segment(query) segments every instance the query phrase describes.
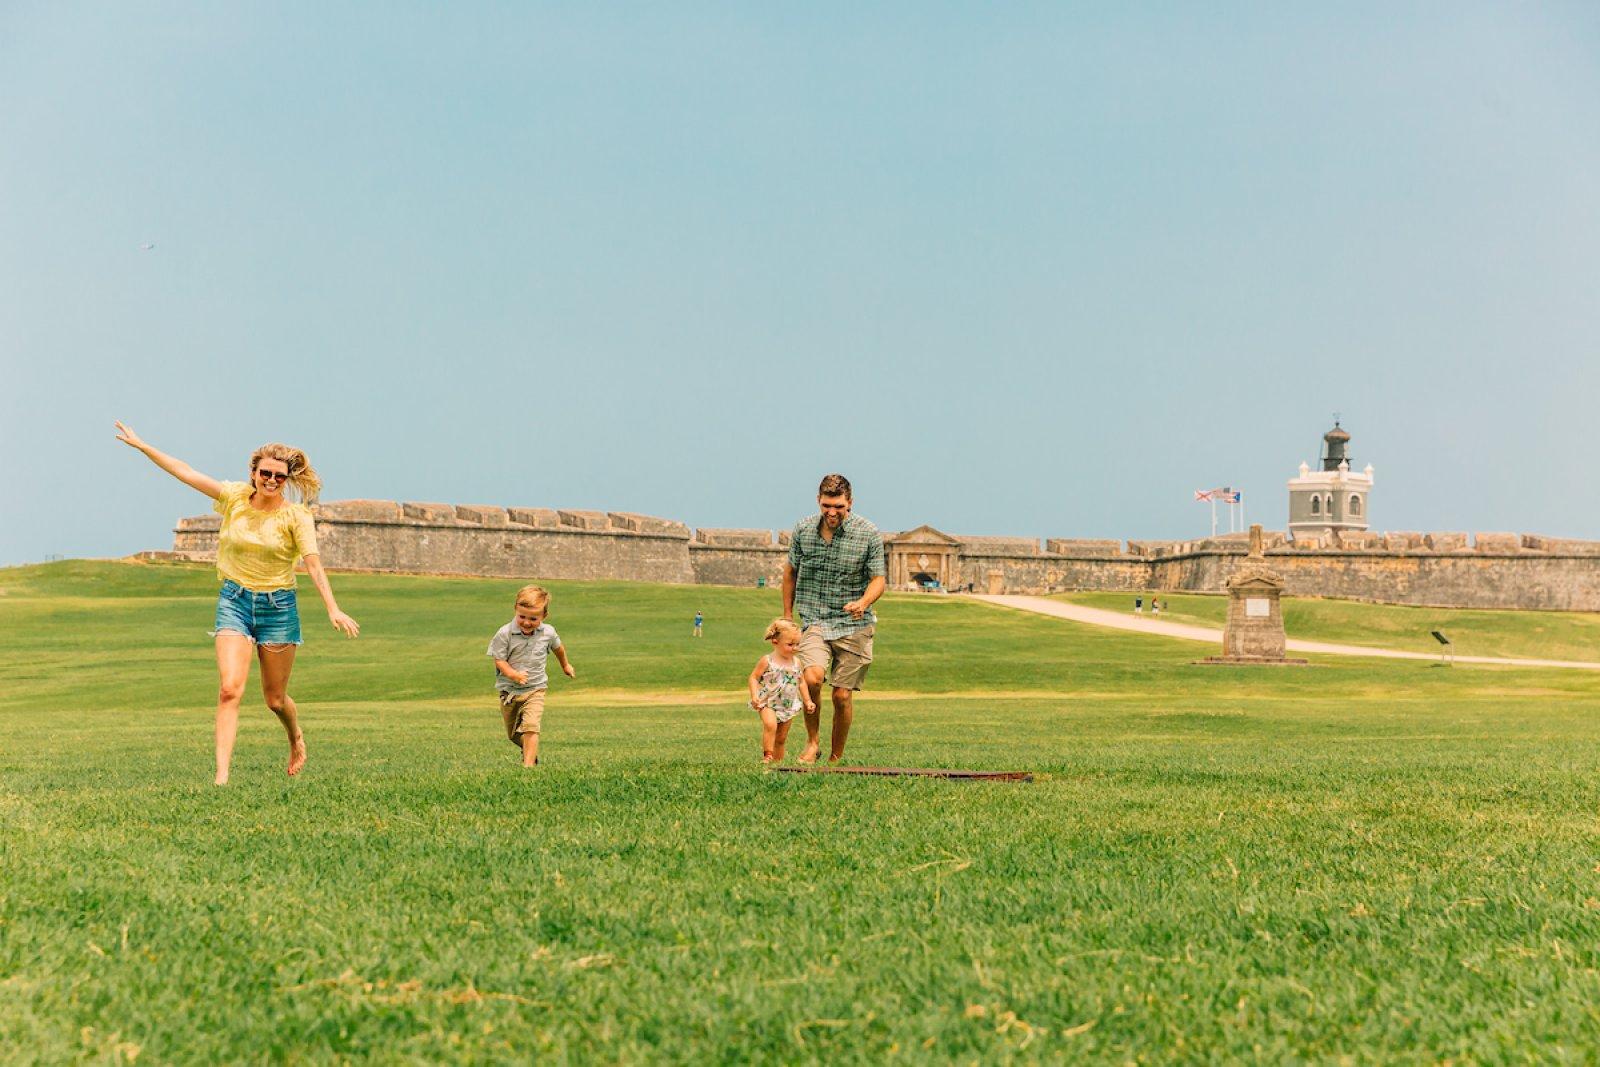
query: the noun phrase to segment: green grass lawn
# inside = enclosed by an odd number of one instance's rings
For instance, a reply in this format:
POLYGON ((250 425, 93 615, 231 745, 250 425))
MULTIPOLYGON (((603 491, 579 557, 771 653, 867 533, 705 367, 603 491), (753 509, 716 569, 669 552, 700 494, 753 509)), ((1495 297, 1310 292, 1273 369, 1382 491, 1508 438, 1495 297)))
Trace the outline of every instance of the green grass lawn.
MULTIPOLYGON (((1452 640, 1458 655, 1600 662, 1600 615, 1574 612, 1499 611, 1379 605, 1327 599, 1286 597, 1281 601, 1286 634, 1291 638, 1436 654, 1440 647, 1430 632, 1438 628, 1452 640)), ((1220 628, 1225 624, 1227 597, 1217 595, 1162 595, 1163 620, 1220 628)), ((1050 598, 1101 609, 1131 613, 1135 595, 1142 595, 1149 613, 1149 593, 1057 593, 1050 598)))
MULTIPOLYGON (((510 614, 515 581, 335 575, 341 604, 363 623, 359 641, 336 639, 309 592, 295 686, 312 758, 302 777, 285 779, 282 730, 250 693, 229 788, 210 787, 213 575, 200 567, 68 563, 0 571, 0 1047, 5 1063, 421 1062, 713 1063, 1044 1062, 1592 1062, 1600 1042, 1600 678, 1589 672, 1320 657, 1302 670, 1196 667, 1194 643, 1100 630, 954 598, 889 596, 849 752, 858 763, 1033 770, 1032 785, 778 774, 758 768, 758 721, 744 707, 744 683, 778 599, 772 590, 552 582, 551 614, 580 677, 552 679, 539 771, 524 773, 501 731, 485 645, 510 614), (689 637, 695 609, 706 613, 706 637, 689 637)), ((1583 616, 1453 612, 1451 625, 1500 644, 1531 643, 1541 624, 1577 649, 1583 616)), ((1407 610, 1308 602, 1342 611, 1291 635, 1350 641, 1407 610)), ((1204 617, 1207 598, 1172 598, 1174 617, 1204 617)))

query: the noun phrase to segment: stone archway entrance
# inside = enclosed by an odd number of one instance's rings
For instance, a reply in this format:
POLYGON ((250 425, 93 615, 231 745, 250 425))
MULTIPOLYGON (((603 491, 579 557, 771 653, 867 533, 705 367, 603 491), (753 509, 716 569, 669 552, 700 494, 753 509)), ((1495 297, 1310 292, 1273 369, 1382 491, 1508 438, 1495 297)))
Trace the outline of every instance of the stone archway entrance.
POLYGON ((931 527, 924 525, 913 530, 884 537, 888 588, 899 591, 918 591, 933 587, 948 590, 960 583, 959 557, 960 541, 931 527))

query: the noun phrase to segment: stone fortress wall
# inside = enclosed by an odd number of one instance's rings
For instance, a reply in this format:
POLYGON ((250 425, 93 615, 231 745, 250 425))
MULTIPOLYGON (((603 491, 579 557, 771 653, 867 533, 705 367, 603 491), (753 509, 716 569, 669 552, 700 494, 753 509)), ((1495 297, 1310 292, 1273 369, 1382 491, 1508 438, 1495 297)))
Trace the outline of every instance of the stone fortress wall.
MULTIPOLYGON (((737 586, 778 583, 788 547, 789 531, 690 529, 680 522, 628 513, 345 500, 314 508, 322 558, 329 568, 356 571, 466 575, 526 579, 600 579, 737 586)), ((1283 533, 1267 533, 1265 543, 1269 564, 1287 580, 1286 594, 1429 606, 1600 611, 1600 543, 1501 533, 1379 533, 1362 531, 1291 540, 1283 533)), ((1218 592, 1247 554, 1246 534, 1190 541, 1135 541, 961 537, 951 587, 994 593, 1045 593, 1071 591, 1218 592)), ((215 560, 219 518, 210 514, 182 519, 175 530, 174 559, 215 560)))

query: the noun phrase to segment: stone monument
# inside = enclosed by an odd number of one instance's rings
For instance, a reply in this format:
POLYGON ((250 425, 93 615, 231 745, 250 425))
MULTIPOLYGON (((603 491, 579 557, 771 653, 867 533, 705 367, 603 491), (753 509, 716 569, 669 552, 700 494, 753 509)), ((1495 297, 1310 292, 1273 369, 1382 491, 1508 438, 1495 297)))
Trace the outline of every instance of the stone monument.
POLYGON ((1283 577, 1267 567, 1264 555, 1262 527, 1256 523, 1250 527, 1248 555, 1243 563, 1225 583, 1229 597, 1229 606, 1223 641, 1223 655, 1201 661, 1210 664, 1257 665, 1306 665, 1308 660, 1286 658, 1286 640, 1279 599, 1286 585, 1283 577))

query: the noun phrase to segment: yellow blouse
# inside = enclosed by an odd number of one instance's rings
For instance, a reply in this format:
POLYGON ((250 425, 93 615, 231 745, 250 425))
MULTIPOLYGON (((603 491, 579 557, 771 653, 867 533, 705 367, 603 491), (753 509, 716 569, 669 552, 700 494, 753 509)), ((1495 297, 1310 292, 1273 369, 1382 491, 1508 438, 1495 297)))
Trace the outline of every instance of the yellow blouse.
POLYGON ((261 511, 250 506, 252 487, 244 482, 224 482, 213 509, 222 517, 217 564, 219 576, 256 592, 295 588, 295 562, 302 557, 318 553, 314 524, 309 508, 300 503, 290 503, 271 511, 261 511))

